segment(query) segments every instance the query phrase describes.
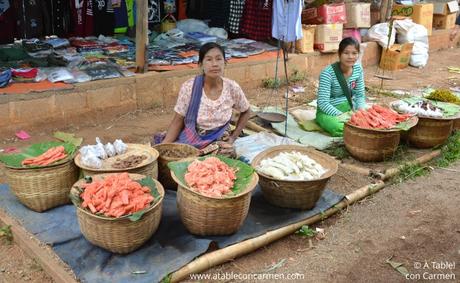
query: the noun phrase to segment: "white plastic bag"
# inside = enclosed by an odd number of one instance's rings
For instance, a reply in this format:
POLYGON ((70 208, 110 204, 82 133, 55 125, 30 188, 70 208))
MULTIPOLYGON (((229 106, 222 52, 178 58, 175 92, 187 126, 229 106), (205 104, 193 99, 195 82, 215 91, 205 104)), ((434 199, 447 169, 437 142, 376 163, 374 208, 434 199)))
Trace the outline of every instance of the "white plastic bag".
POLYGON ((112 143, 108 142, 110 143, 105 144, 104 147, 106 154, 107 152, 108 157, 112 157, 116 155, 117 154, 115 148, 112 143))
POLYGON ((91 151, 89 151, 86 155, 82 155, 81 159, 82 165, 89 167, 98 169, 102 167, 102 161, 91 151))
POLYGON ((409 64, 414 67, 423 67, 427 64, 429 57, 428 49, 424 43, 420 42, 415 42, 413 47, 409 64))
POLYGON ((102 159, 107 159, 108 157, 108 156, 103 145, 100 140, 99 137, 96 137, 96 147, 95 145, 96 156, 102 159))
MULTIPOLYGON (((367 37, 370 41, 377 41, 379 45, 386 49, 388 42, 389 28, 389 24, 387 23, 381 23, 375 25, 370 28, 368 32, 367 37)), ((390 41, 390 46, 394 44, 395 43, 395 39, 396 31, 393 25, 392 29, 390 41)))
POLYGON ((176 27, 185 33, 194 32, 201 32, 208 29, 209 27, 204 21, 195 19, 185 19, 177 22, 176 27))
POLYGON ((219 38, 226 39, 228 38, 228 34, 226 30, 222 28, 219 28, 213 27, 204 31, 204 33, 210 35, 215 36, 219 38))
POLYGON ((122 154, 126 152, 127 150, 127 146, 122 140, 118 139, 117 138, 113 144, 113 145, 117 154, 122 154))

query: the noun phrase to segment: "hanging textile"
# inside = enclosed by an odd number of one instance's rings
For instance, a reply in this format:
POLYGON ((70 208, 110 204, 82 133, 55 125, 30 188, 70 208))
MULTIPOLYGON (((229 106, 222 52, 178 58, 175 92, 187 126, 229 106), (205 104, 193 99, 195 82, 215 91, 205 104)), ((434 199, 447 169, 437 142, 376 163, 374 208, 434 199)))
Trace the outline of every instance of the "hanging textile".
POLYGON ((182 20, 187 18, 187 0, 178 0, 178 20, 182 20))
POLYGON ((236 34, 240 33, 240 24, 243 14, 245 2, 245 0, 231 0, 230 2, 229 15, 229 23, 228 21, 229 28, 229 32, 236 34))
POLYGON ((228 25, 230 8, 230 0, 208 0, 208 14, 210 17, 210 21, 211 19, 209 26, 212 27, 217 27, 221 28, 228 29, 228 25))
POLYGON ((187 17, 189 18, 205 20, 203 19, 209 19, 208 12, 207 1, 205 0, 189 0, 187 4, 187 17))
POLYGON ((86 15, 84 25, 84 35, 87 36, 93 35, 94 31, 94 21, 93 4, 93 0, 86 0, 86 15))
POLYGON ((161 12, 160 0, 148 0, 148 22, 156 24, 161 22, 161 16, 160 12, 161 12))
POLYGON ((14 41, 15 30, 16 24, 15 12, 13 8, 11 7, 10 6, 10 0, 0 0, 0 44, 4 44, 11 43, 14 41))
POLYGON ((240 33, 244 34, 249 38, 256 40, 265 40, 271 38, 272 18, 272 8, 273 0, 245 0, 245 6, 241 24, 241 31, 240 33))
POLYGON ((18 0, 10 3, 14 8, 17 21, 16 24, 16 37, 25 39, 28 38, 33 38, 40 37, 48 33, 50 29, 50 25, 49 16, 45 6, 42 0, 18 0))
POLYGON ((302 2, 304 1, 298 0, 273 0, 273 12, 272 37, 287 42, 292 42, 302 38, 302 27, 301 20, 302 2))
POLYGON ((128 17, 127 6, 125 0, 114 0, 112 1, 112 5, 114 12, 115 24, 114 33, 119 34, 123 34, 127 32, 128 26, 128 17))
POLYGON ((49 14, 50 24, 50 28, 47 35, 56 35, 62 37, 67 36, 70 28, 70 21, 71 23, 70 14, 70 4, 68 0, 45 0, 46 8, 49 14))
POLYGON ((102 35, 109 36, 113 35, 115 22, 114 11, 112 7, 112 0, 93 0, 93 4, 94 26, 94 35, 97 36, 102 35))
POLYGON ((71 35, 84 37, 85 35, 85 22, 86 18, 87 0, 71 0, 70 2, 71 8, 70 6, 71 12, 71 35))

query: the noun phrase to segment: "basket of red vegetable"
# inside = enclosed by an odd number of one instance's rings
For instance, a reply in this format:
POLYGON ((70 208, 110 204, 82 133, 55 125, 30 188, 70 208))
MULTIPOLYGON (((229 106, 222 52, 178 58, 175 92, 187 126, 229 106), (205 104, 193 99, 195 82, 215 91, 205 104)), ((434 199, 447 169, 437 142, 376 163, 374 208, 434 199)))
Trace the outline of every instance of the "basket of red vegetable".
POLYGON ((411 114, 400 114, 388 108, 378 105, 374 105, 368 109, 355 111, 349 120, 344 124, 344 140, 345 146, 352 156, 358 160, 368 162, 381 161, 393 155, 400 141, 400 131, 409 129, 417 124, 418 118, 411 114))
POLYGON ((137 174, 125 173, 100 174, 80 180, 72 186, 70 197, 75 206, 79 224, 82 233, 88 241, 95 245, 115 253, 125 254, 135 250, 147 241, 156 231, 160 223, 162 211, 162 203, 164 196, 164 190, 161 184, 152 178, 137 174))
POLYGON ((206 156, 194 159, 186 159, 179 161, 169 163, 172 178, 178 183, 177 198, 177 203, 180 216, 183 223, 189 232, 193 234, 205 236, 214 235, 227 235, 235 233, 242 225, 248 213, 251 198, 251 194, 258 182, 258 176, 252 167, 240 161, 220 156, 206 156))
POLYGON ((0 160, 4 166, 4 170, 9 186, 20 202, 32 210, 39 212, 68 203, 69 199, 68 197, 72 184, 78 180, 78 170, 73 161, 73 157, 76 150, 76 146, 69 143, 53 141, 34 144, 15 153, 5 154, 0 154, 0 160))

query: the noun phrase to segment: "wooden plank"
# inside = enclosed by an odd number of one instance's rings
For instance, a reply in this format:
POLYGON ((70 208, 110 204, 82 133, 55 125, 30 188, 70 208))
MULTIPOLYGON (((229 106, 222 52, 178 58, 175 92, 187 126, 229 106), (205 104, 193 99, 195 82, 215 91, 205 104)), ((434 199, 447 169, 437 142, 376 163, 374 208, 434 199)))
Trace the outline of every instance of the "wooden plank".
POLYGON ((13 239, 24 252, 37 261, 48 275, 51 276, 56 283, 76 283, 78 282, 72 274, 64 266, 64 264, 59 261, 56 254, 47 247, 41 247, 39 240, 25 230, 20 223, 6 214, 7 213, 0 208, 0 221, 7 225, 11 225, 11 229, 13 234, 13 239))
POLYGON ((148 4, 147 0, 137 0, 136 3, 137 8, 136 12, 137 17, 136 22, 136 71, 138 73, 144 73, 148 71, 147 57, 148 55, 148 4))

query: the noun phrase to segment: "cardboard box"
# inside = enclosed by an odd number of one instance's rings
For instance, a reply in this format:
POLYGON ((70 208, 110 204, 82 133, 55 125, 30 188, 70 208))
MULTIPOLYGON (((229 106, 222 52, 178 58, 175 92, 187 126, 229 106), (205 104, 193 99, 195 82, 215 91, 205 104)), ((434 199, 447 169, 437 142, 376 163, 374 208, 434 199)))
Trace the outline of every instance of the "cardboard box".
POLYGON ((402 69, 407 67, 410 61, 412 49, 413 47, 413 43, 406 43, 401 45, 397 44, 392 45, 389 49, 383 49, 379 66, 381 69, 388 70, 397 70, 402 69))
POLYGON ((457 17, 456 13, 451 13, 453 14, 441 15, 434 15, 433 18, 433 28, 438 29, 451 29, 455 27, 456 19, 457 17))
POLYGON ((318 7, 307 8, 302 11, 302 24, 331 24, 346 23, 347 18, 346 15, 346 9, 344 3, 340 3, 336 4, 332 4, 322 5, 318 7))
POLYGON ((426 27, 428 32, 428 36, 432 34, 433 12, 434 7, 433 3, 425 3, 421 4, 416 4, 411 6, 395 4, 392 10, 392 16, 403 17, 408 17, 412 18, 413 22, 422 25, 426 27))
POLYGON ((370 3, 346 3, 346 11, 347 21, 345 25, 344 23, 344 28, 366 28, 371 26, 371 20, 370 3))
POLYGON ((343 29, 343 34, 342 38, 351 37, 355 38, 357 41, 361 43, 361 37, 360 30, 356 28, 352 28, 350 29, 343 29))
POLYGON ((306 53, 313 52, 314 50, 315 33, 316 25, 302 25, 302 31, 303 35, 302 39, 296 41, 296 50, 301 53, 306 53))
POLYGON ((340 42, 342 39, 343 28, 343 24, 325 24, 321 25, 317 25, 315 32, 315 39, 314 48, 322 52, 333 52, 337 50, 340 42))
POLYGON ((449 1, 451 2, 443 3, 433 3, 434 5, 434 9, 433 14, 436 15, 447 15, 453 13, 457 13, 459 10, 459 6, 457 1, 449 1))

